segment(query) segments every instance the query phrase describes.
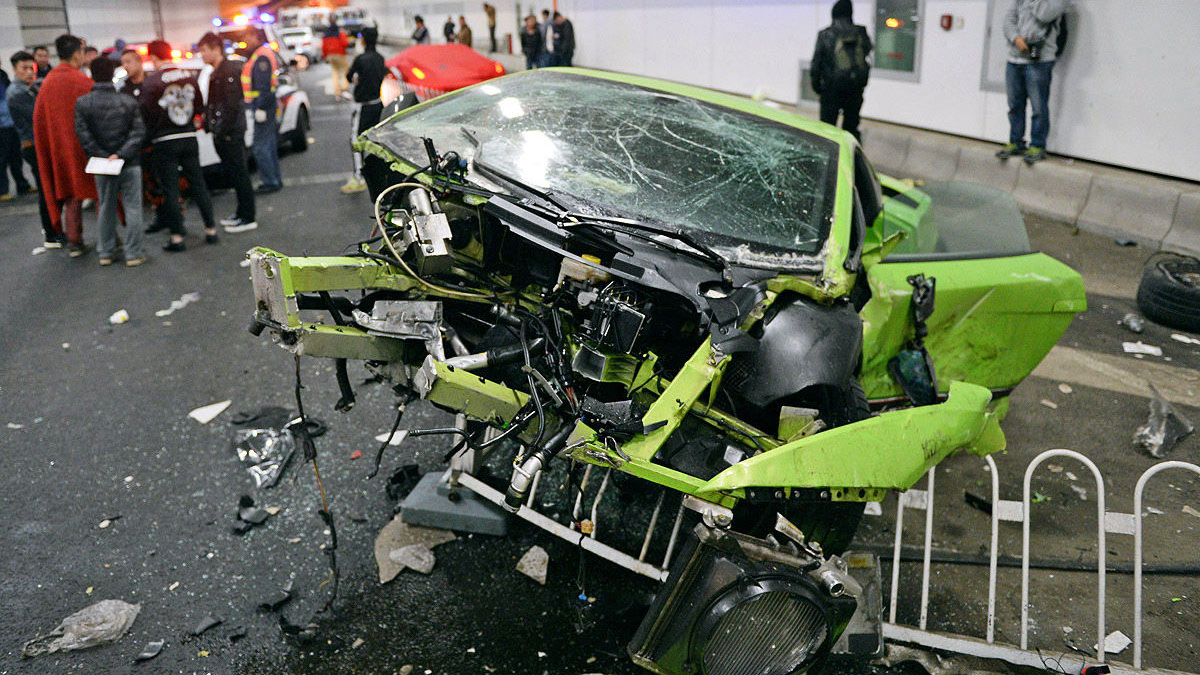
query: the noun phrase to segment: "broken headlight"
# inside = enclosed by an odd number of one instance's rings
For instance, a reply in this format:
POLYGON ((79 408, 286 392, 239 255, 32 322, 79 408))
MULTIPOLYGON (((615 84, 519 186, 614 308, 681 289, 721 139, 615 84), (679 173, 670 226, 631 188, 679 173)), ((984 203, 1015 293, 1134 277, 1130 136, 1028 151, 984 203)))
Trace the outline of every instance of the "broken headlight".
POLYGON ((697 525, 671 568, 669 576, 627 649, 635 663, 662 675, 794 675, 804 672, 821 660, 849 621, 857 606, 858 584, 836 564, 838 559, 823 560, 812 552, 790 545, 784 548, 767 541, 697 525))

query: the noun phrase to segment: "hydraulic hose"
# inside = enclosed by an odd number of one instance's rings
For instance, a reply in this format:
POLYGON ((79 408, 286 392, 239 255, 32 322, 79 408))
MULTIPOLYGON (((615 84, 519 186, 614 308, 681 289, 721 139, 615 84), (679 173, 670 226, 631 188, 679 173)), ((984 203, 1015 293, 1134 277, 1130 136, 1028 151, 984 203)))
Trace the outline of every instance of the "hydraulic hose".
POLYGON ((534 478, 565 445, 567 440, 576 426, 573 422, 568 421, 546 441, 542 447, 526 458, 524 462, 514 468, 510 484, 506 492, 503 506, 507 511, 515 513, 525 501, 534 478))

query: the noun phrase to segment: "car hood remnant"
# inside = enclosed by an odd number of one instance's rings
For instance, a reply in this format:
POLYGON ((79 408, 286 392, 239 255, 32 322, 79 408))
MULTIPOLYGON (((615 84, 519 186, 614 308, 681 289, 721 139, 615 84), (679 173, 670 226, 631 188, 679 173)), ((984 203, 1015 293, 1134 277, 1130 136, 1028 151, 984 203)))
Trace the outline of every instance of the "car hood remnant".
MULTIPOLYGON (((1032 250, 1006 196, 938 186, 947 208, 913 185, 874 173, 853 136, 829 126, 723 94, 651 79, 574 69, 546 69, 491 80, 405 109, 358 137, 355 147, 386 161, 389 173, 373 189, 375 226, 341 256, 291 257, 261 247, 248 254, 255 302, 252 333, 266 331, 294 355, 360 360, 398 396, 375 458, 384 462, 392 438, 445 435, 449 468, 425 474, 415 492, 435 503, 420 514, 458 513, 439 501, 468 493, 600 556, 667 585, 629 648, 634 661, 662 675, 743 671, 801 673, 820 662, 861 602, 839 556, 850 545, 865 503, 913 486, 929 469, 957 451, 986 455, 1003 449, 1007 393, 1034 369, 1086 302, 1078 273, 1032 250), (925 371, 917 407, 886 365, 905 349, 920 355, 925 371), (432 429, 403 428, 403 413, 418 397, 455 415, 455 424, 432 429), (1004 215, 1002 247, 988 252, 971 205, 1004 215), (687 512, 699 515, 697 529, 683 526, 687 512)), ((391 546, 376 547, 382 574, 399 568, 391 546)), ((354 400, 349 380, 339 367, 342 400, 354 400)))

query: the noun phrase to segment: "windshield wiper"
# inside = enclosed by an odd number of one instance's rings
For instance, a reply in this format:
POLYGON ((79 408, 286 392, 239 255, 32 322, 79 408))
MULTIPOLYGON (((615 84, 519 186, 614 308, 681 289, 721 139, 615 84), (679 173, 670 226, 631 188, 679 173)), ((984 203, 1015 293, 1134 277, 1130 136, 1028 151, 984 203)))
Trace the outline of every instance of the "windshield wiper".
POLYGON ((474 132, 464 126, 459 127, 464 136, 477 148, 475 154, 469 161, 470 168, 486 175, 493 180, 497 180, 510 185, 526 193, 534 196, 551 205, 560 212, 566 212, 567 208, 547 191, 530 185, 522 180, 513 176, 498 168, 483 162, 480 158, 482 151, 482 144, 474 132))
MULTIPOLYGON (((565 229, 577 227, 598 227, 632 236, 636 233, 662 236, 681 242, 695 252, 677 247, 671 247, 677 251, 691 255, 711 263, 717 269, 721 271, 724 279, 732 284, 732 269, 728 261, 714 249, 696 239, 686 232, 674 230, 626 218, 602 216, 571 212, 564 212, 560 217, 558 224, 565 229)), ((664 243, 648 236, 638 236, 638 238, 661 245, 664 243)))

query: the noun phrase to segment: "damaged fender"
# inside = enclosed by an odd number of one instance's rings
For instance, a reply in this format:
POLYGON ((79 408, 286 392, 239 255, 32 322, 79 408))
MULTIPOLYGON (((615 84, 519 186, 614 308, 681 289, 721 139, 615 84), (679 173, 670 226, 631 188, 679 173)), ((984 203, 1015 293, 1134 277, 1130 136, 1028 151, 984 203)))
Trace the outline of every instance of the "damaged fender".
POLYGON ((989 409, 991 394, 985 387, 957 381, 951 384, 949 398, 945 403, 890 412, 856 423, 836 428, 780 446, 734 465, 712 478, 695 493, 699 496, 710 498, 722 492, 754 487, 831 488, 833 500, 860 500, 871 495, 871 488, 907 490, 933 466, 961 448, 982 456, 1004 449, 1006 441, 998 424, 1003 411, 989 409))

